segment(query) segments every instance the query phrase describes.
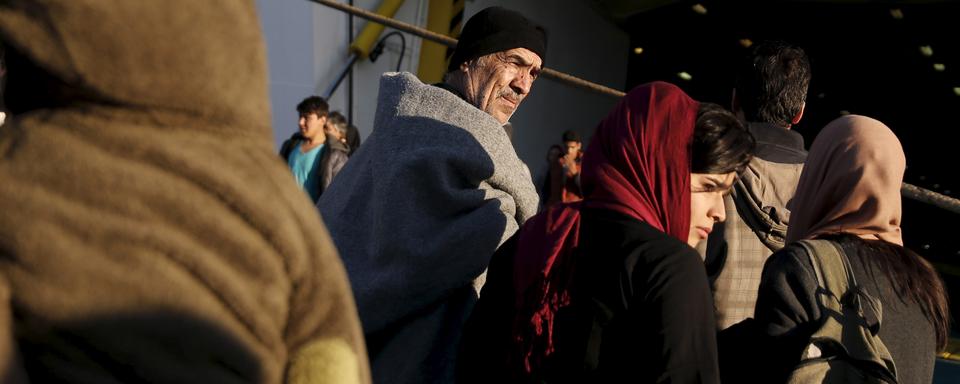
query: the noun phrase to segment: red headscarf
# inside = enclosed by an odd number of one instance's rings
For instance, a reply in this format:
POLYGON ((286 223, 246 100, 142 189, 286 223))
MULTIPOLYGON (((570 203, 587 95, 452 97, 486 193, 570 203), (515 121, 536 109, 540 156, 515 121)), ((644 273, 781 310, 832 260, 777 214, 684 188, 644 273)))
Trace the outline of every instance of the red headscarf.
POLYGON ((521 290, 516 303, 517 315, 513 338, 520 350, 516 351, 524 363, 523 370, 529 373, 539 366, 541 359, 553 352, 552 337, 553 316, 558 309, 570 303, 568 287, 574 266, 572 252, 578 242, 581 207, 602 208, 622 213, 644 222, 686 243, 689 230, 690 204, 691 143, 699 104, 674 85, 662 82, 655 82, 636 87, 628 93, 598 126, 582 162, 581 182, 585 198, 583 202, 557 205, 527 221, 520 232, 514 271, 514 285, 521 290))

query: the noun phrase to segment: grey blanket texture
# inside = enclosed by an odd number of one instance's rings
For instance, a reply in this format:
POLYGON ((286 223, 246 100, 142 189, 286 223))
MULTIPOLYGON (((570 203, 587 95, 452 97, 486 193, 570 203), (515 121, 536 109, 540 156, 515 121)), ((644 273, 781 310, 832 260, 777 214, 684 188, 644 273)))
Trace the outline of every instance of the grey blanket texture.
POLYGON ((446 90, 422 83, 410 73, 389 73, 382 76, 373 133, 357 151, 317 204, 345 263, 357 301, 368 344, 375 382, 450 382, 460 329, 478 295, 472 283, 483 273, 494 251, 519 229, 519 225, 536 213, 538 198, 528 170, 515 151, 502 126, 494 118, 446 90))

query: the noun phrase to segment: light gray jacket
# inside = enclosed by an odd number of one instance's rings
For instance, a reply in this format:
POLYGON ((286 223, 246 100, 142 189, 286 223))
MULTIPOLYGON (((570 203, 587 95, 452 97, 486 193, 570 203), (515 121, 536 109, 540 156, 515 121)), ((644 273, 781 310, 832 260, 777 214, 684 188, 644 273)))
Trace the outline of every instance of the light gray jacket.
POLYGON ((519 229, 520 224, 537 212, 538 198, 528 170, 520 160, 501 125, 494 118, 446 90, 422 83, 410 73, 389 73, 382 76, 373 133, 348 162, 317 204, 345 263, 353 287, 368 346, 375 382, 406 383, 452 382, 454 358, 462 326, 478 296, 472 282, 483 273, 494 251, 519 229))

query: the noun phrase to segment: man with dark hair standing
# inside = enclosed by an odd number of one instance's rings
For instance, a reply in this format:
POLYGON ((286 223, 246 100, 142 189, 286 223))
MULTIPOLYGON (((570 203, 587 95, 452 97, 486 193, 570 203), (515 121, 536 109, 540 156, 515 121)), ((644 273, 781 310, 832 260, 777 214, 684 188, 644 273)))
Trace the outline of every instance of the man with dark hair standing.
POLYGON ((319 197, 330 184, 333 178, 340 170, 346 162, 348 149, 334 137, 329 138, 331 126, 332 114, 328 114, 328 104, 323 98, 316 96, 310 96, 302 101, 296 106, 299 114, 299 131, 281 145, 280 155, 288 164, 292 171, 299 186, 308 193, 312 201, 316 202, 319 197))
POLYGON ((706 262, 712 278, 717 312, 718 329, 724 329, 753 315, 762 269, 765 261, 774 251, 783 248, 790 214, 787 205, 793 197, 806 156, 802 135, 790 130, 791 126, 799 122, 804 113, 806 96, 811 76, 808 58, 802 48, 779 41, 759 43, 738 67, 732 101, 732 110, 743 120, 756 139, 756 153, 746 169, 740 173, 732 191, 725 199, 727 221, 723 225, 714 227, 706 245, 706 262))
POLYGON ((579 201, 583 199, 580 183, 581 160, 583 155, 581 137, 576 131, 568 130, 563 133, 562 138, 565 151, 564 155, 561 160, 563 167, 563 188, 561 196, 562 202, 570 202, 579 201))
POLYGON ((580 183, 581 161, 583 155, 580 136, 576 131, 568 130, 562 133, 562 145, 554 145, 548 150, 547 163, 547 168, 542 179, 541 204, 544 209, 555 204, 579 201, 583 199, 580 183))
POLYGON ((518 157, 503 127, 530 91, 541 70, 546 51, 546 31, 518 13, 494 6, 480 11, 466 22, 443 83, 428 86, 409 73, 386 73, 381 79, 375 125, 362 150, 356 153, 317 204, 343 257, 357 300, 376 382, 403 383, 452 383, 456 353, 462 327, 477 298, 481 277, 493 253, 537 210, 538 198, 528 170, 518 157))

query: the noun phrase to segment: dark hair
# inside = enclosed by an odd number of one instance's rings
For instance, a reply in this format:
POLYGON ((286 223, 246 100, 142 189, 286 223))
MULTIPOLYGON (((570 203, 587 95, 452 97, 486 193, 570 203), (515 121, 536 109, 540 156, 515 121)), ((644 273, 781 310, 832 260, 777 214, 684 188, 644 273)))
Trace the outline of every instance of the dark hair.
POLYGON ((575 131, 571 130, 566 130, 562 135, 562 141, 564 142, 568 142, 572 141, 575 142, 581 142, 581 139, 579 134, 575 131))
POLYGON ((345 117, 338 111, 333 112, 329 113, 328 118, 329 123, 333 125, 340 133, 345 135, 347 132, 347 121, 345 117))
POLYGON ((319 117, 324 117, 328 115, 329 109, 328 103, 322 97, 316 96, 310 96, 301 101, 296 108, 299 114, 302 115, 311 113, 315 113, 319 117))
POLYGON ((753 137, 733 114, 716 104, 710 103, 701 103, 698 110, 691 147, 692 159, 690 172, 697 173, 722 174, 742 171, 752 157, 755 141, 753 137))
POLYGON ((794 117, 800 112, 805 100, 811 77, 809 59, 802 48, 780 41, 769 41, 756 44, 751 52, 740 64, 735 81, 736 98, 748 121, 766 122, 786 127, 790 126, 794 117))
MULTIPOLYGON (((950 333, 948 299, 947 293, 943 282, 931 264, 914 252, 902 246, 879 240, 867 240, 848 233, 823 235, 819 237, 838 242, 844 247, 857 249, 857 256, 862 260, 875 260, 878 267, 890 282, 895 292, 887 293, 901 300, 910 299, 918 305, 925 316, 931 322, 936 333, 938 352, 946 348, 950 333)), ((875 270, 871 267, 872 263, 863 263, 868 269, 865 273, 876 279, 875 270)))
POLYGON ((6 72, 5 55, 4 43, 0 41, 0 112, 5 111, 4 93, 5 85, 6 72))
POLYGON ((349 152, 348 156, 353 154, 359 147, 361 143, 360 135, 357 127, 352 124, 348 124, 347 134, 346 135, 347 143, 349 147, 349 152))
POLYGON ((557 150, 558 154, 558 158, 563 156, 565 150, 562 146, 555 144, 548 148, 547 155, 547 160, 550 161, 550 153, 555 149, 557 150))

